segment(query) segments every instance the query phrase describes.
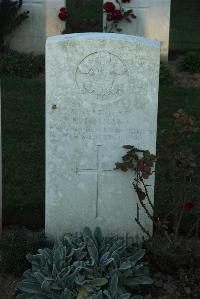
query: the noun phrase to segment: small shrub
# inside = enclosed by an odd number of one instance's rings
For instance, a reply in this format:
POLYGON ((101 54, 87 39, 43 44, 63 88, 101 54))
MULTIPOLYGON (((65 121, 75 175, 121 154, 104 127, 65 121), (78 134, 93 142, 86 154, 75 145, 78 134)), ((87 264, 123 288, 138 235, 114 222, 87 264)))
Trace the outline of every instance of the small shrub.
POLYGON ((26 230, 12 230, 12 231, 4 233, 0 241, 1 259, 2 259, 1 264, 1 271, 5 273, 12 273, 17 275, 21 275, 28 265, 28 263, 25 258, 25 256, 28 252, 32 252, 32 253, 36 251, 38 247, 42 247, 46 246, 47 242, 45 240, 44 234, 40 233, 31 233, 26 230))
POLYGON ((17 1, 7 0, 1 0, 0 3, 0 48, 4 47, 5 40, 4 40, 6 36, 12 32, 24 22, 24 20, 28 18, 29 13, 28 11, 22 12, 20 14, 20 8, 22 7, 23 1, 21 0, 17 1))
POLYGON ((178 67, 178 69, 181 71, 183 71, 191 73, 200 73, 200 52, 190 52, 186 54, 179 60, 178 67))
POLYGON ((44 67, 45 69, 44 62, 44 55, 35 55, 32 53, 28 54, 24 53, 20 53, 15 51, 9 51, 8 53, 4 52, 0 53, 0 76, 17 76, 27 78, 32 78, 37 77, 40 73, 44 73, 44 67))
POLYGON ((161 63, 160 68, 160 84, 164 85, 168 85, 168 84, 172 83, 173 79, 172 81, 172 75, 170 70, 168 64, 161 63))
POLYGON ((118 237, 104 238, 99 227, 95 230, 94 234, 86 227, 82 233, 71 235, 65 235, 62 241, 56 242, 53 249, 47 248, 43 250, 38 250, 38 254, 34 255, 28 255, 27 258, 32 265, 32 269, 25 271, 23 281, 18 283, 18 289, 28 298, 61 298, 75 299, 79 298, 104 299, 108 298, 113 299, 144 298, 140 296, 133 297, 131 294, 136 286, 150 284, 152 283, 149 273, 148 267, 141 261, 145 253, 143 249, 137 249, 131 254, 118 237))

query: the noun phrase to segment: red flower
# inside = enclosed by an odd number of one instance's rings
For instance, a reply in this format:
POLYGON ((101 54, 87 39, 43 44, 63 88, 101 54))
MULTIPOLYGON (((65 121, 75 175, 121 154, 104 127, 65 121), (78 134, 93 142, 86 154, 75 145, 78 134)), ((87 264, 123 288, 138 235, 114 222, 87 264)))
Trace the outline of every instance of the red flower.
POLYGON ((103 8, 104 8, 106 12, 111 12, 115 10, 115 5, 111 2, 106 2, 105 4, 104 2, 103 8))
POLYGON ((68 16, 68 12, 66 8, 65 7, 61 7, 60 10, 59 14, 58 15, 59 19, 63 21, 65 21, 66 20, 68 16))
POLYGON ((123 17, 121 11, 119 10, 114 10, 112 14, 113 20, 119 21, 122 20, 123 17))
POLYGON ((59 19, 63 21, 65 21, 66 20, 68 15, 64 12, 60 12, 58 15, 59 19))
POLYGON ((189 211, 190 211, 194 208, 195 204, 194 202, 190 201, 187 202, 186 201, 182 207, 184 210, 189 211))

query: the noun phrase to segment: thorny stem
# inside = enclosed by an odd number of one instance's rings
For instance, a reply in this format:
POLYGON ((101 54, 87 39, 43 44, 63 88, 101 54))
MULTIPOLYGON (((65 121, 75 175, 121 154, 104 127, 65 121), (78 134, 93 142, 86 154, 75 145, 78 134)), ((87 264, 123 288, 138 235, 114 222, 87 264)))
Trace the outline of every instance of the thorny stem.
POLYGON ((150 233, 146 230, 139 220, 140 219, 135 218, 135 220, 138 225, 143 232, 144 232, 150 239, 151 237, 150 233))
MULTIPOLYGON (((179 232, 180 226, 183 216, 184 209, 182 208, 180 213, 178 219, 177 223, 175 227, 175 241, 177 239, 179 232)), ((183 207, 186 201, 186 194, 184 194, 184 198, 183 205, 183 207)))
MULTIPOLYGON (((142 201, 143 200, 139 200, 140 202, 140 203, 148 216, 153 222, 154 220, 154 219, 152 215, 150 213, 146 206, 142 201)), ((133 181, 132 185, 133 183, 133 186, 135 186, 133 181)))
POLYGON ((143 186, 145 190, 145 193, 147 197, 148 202, 150 205, 153 210, 154 208, 154 207, 151 201, 150 197, 148 193, 147 187, 144 182, 143 178, 140 176, 138 177, 140 177, 140 181, 141 181, 143 186))

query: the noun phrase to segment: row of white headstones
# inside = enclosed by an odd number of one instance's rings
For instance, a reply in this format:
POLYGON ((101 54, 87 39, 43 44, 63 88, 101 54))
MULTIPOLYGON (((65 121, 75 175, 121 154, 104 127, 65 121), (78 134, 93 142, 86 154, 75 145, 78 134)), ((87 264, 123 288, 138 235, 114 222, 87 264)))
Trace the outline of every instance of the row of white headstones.
MULTIPOLYGON (((45 42, 47 37, 59 34, 64 30, 65 22, 60 21, 58 17, 59 8, 66 5, 64 0, 39 0, 35 1, 29 0, 23 1, 23 9, 30 11, 29 17, 25 22, 10 38, 11 47, 14 49, 27 52, 43 53, 45 42)), ((120 25, 123 34, 127 34, 143 36, 150 39, 161 41, 161 59, 165 62, 168 58, 169 39, 170 17, 170 10, 171 0, 131 0, 128 2, 123 4, 123 8, 126 10, 132 9, 137 17, 130 23, 123 21, 120 25)), ((111 1, 116 4, 116 9, 118 6, 115 0, 111 1)), ((104 26, 105 24, 105 17, 104 19, 104 26)), ((107 0, 103 1, 107 3, 107 0)))

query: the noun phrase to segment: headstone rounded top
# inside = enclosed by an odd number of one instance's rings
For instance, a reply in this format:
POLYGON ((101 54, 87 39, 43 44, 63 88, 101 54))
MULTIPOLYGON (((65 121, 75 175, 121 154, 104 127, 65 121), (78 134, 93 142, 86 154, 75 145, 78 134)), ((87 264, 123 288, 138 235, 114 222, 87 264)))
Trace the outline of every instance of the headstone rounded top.
POLYGON ((60 35, 56 36, 52 36, 47 39, 47 44, 52 43, 62 42, 66 42, 74 40, 107 40, 111 41, 112 40, 118 41, 135 42, 150 46, 156 48, 160 48, 160 43, 159 41, 147 39, 143 37, 123 34, 111 33, 105 33, 94 32, 90 33, 77 33, 60 35))

